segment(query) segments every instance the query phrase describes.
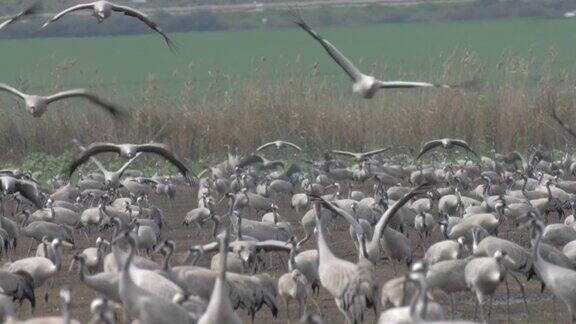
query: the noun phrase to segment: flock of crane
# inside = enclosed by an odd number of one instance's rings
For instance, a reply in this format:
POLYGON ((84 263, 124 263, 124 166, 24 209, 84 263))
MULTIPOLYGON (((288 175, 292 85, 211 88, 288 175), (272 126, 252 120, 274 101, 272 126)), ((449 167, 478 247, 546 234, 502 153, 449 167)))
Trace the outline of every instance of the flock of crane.
MULTIPOLYGON (((426 142, 418 154, 394 153, 389 147, 366 152, 329 151, 321 159, 306 159, 298 145, 282 140, 266 143, 247 156, 229 149, 223 162, 205 164, 205 170, 197 175, 165 145, 157 143, 135 144, 93 143, 86 147, 74 139, 80 154, 64 173, 41 185, 36 174, 20 169, 0 170, 0 252, 5 261, 0 271, 0 318, 7 323, 78 323, 72 317, 72 286, 60 284, 61 316, 34 317, 37 291, 43 290, 46 304, 54 284, 58 284, 65 261, 70 261, 69 271, 77 270, 78 280, 96 293, 90 307, 91 323, 240 323, 242 311, 254 321, 265 306, 277 318, 279 301, 283 301, 288 322, 317 323, 334 319, 351 323, 469 323, 458 319, 454 294, 472 294, 477 308, 471 316, 483 322, 491 320, 493 295, 504 282, 508 293, 508 277, 517 282, 528 314, 525 285, 533 279, 567 307, 569 320, 576 321, 576 157, 567 150, 559 161, 541 147, 530 147, 525 154, 514 152, 481 156, 463 140, 446 138, 426 142), (168 228, 165 212, 152 203, 161 196, 173 202, 177 195, 190 195, 181 185, 195 190, 197 206, 179 219, 196 238, 188 241, 182 261, 172 257, 177 253, 173 234, 178 228, 168 228), (171 163, 180 174, 148 176, 129 167, 142 155, 155 155, 171 163), (357 257, 338 256, 330 232, 344 226, 349 235, 343 238, 357 257), (342 317, 323 313, 318 294, 322 289, 330 295, 342 317), (104 153, 126 161, 119 170, 109 171, 98 158, 104 153), (383 266, 390 264, 396 277, 384 283, 377 280, 383 266), (16 250, 19 242, 29 243, 27 254, 19 259, 16 250), (443 305, 431 294, 440 291, 449 298, 450 305, 443 305), (84 174, 76 170, 92 162, 98 171, 84 174), (27 302, 30 306, 30 319, 21 321, 27 302), (269 159, 264 156, 290 156, 290 161, 269 159), (207 254, 211 255, 209 268, 200 265, 207 254), (271 275, 279 263, 281 274, 277 279, 271 275), (290 311, 290 303, 299 305, 297 315, 290 311), (428 152, 439 149, 450 151, 451 155, 428 152), (158 254, 163 255, 161 265, 153 259, 158 254), (199 242, 198 237, 209 237, 209 242, 199 242), (295 214, 296 220, 281 215, 295 214), (75 185, 69 181, 76 172, 75 185)), ((294 22, 315 39, 352 79, 354 92, 369 99, 381 88, 454 87, 424 82, 381 81, 359 71, 340 51, 310 28, 296 12, 294 22)), ((69 90, 49 96, 31 95, 2 83, 0 89, 23 99, 30 115, 40 118, 50 103, 80 96, 119 119, 127 112, 86 89, 69 90)), ((163 36, 172 50, 175 45, 149 17, 134 9, 104 1, 72 6, 53 17, 42 28, 76 10, 91 10, 100 23, 116 11, 138 19, 163 36)), ((35 4, 0 25, 0 30, 39 10, 35 4)), ((576 137, 576 133, 554 112, 553 116, 566 131, 576 137)))

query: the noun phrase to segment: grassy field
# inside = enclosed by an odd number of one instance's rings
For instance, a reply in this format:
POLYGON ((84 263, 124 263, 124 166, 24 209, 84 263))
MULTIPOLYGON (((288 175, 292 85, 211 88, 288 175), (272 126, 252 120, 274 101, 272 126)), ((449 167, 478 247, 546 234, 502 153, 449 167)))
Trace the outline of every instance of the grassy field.
MULTIPOLYGON (((315 62, 319 62, 318 76, 327 76, 342 83, 347 82, 346 77, 313 40, 299 29, 273 30, 262 29, 250 31, 204 32, 183 33, 174 35, 182 50, 175 56, 165 47, 161 38, 154 35, 119 37, 30 39, 16 40, 0 40, 3 60, 11 61, 1 68, 3 82, 17 84, 23 81, 31 88, 40 91, 58 86, 66 87, 81 86, 95 87, 109 92, 117 90, 119 96, 129 98, 128 92, 142 89, 147 81, 154 80, 162 92, 173 94, 183 89, 185 81, 201 84, 209 80, 211 73, 237 77, 252 83, 257 78, 282 80, 289 76, 307 73, 315 62), (298 56, 301 64, 296 63, 298 56)), ((572 71, 576 60, 576 44, 573 40, 573 32, 576 28, 576 20, 507 20, 493 21, 436 23, 410 23, 340 28, 325 28, 318 30, 335 44, 365 71, 375 70, 378 75, 384 75, 388 78, 409 77, 429 79, 442 70, 441 65, 453 51, 476 53, 487 77, 495 74, 497 64, 501 62, 503 53, 508 51, 530 62, 541 63, 547 58, 552 47, 557 54, 554 69, 572 71)))

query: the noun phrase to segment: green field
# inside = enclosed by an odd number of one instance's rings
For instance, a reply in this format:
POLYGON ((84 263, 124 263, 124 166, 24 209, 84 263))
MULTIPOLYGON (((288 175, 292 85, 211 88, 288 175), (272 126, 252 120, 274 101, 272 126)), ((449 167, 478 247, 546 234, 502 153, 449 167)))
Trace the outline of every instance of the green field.
MULTIPOLYGON (((0 40, 0 54, 4 63, 0 66, 1 82, 20 84, 40 92, 57 87, 95 87, 113 97, 128 97, 128 92, 142 89, 148 80, 154 80, 160 92, 174 94, 181 92, 185 80, 201 85, 207 81, 211 72, 235 76, 239 80, 250 82, 261 78, 280 80, 295 74, 308 73, 314 62, 319 61, 319 75, 329 75, 342 82, 347 82, 345 75, 330 60, 319 45, 303 32, 294 28, 290 29, 184 33, 172 35, 180 45, 180 52, 175 56, 165 47, 162 39, 156 35, 80 38, 65 38, 0 40), (299 53, 301 64, 295 63, 299 53)), ((377 64, 377 70, 389 79, 405 76, 428 79, 442 70, 441 65, 455 49, 462 53, 469 51, 477 53, 480 63, 486 67, 486 77, 494 72, 504 52, 508 49, 515 56, 523 57, 538 64, 547 58, 552 47, 557 55, 553 67, 556 71, 565 70, 571 75, 576 63, 576 20, 518 20, 388 24, 340 28, 322 28, 317 30, 330 40, 363 69, 369 71, 377 64)))

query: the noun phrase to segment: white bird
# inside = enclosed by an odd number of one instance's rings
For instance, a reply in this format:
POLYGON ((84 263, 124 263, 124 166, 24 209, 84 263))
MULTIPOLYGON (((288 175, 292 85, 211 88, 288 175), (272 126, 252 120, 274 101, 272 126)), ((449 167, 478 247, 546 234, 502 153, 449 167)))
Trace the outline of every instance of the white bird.
POLYGON ((372 76, 366 75, 359 70, 334 46, 328 41, 312 30, 300 16, 296 15, 294 22, 320 43, 336 63, 347 73, 354 83, 353 86, 353 91, 364 98, 369 99, 373 97, 378 90, 386 88, 405 88, 428 87, 451 88, 449 85, 437 84, 422 82, 392 81, 381 81, 372 76))
POLYGON ((83 98, 104 109, 114 117, 120 117, 121 113, 121 109, 115 105, 84 89, 75 89, 61 92, 48 96, 42 96, 26 94, 6 84, 0 83, 0 90, 10 93, 19 97, 24 100, 28 112, 33 116, 39 118, 46 112, 48 105, 54 102, 70 98, 83 98))
POLYGON ((93 10, 93 16, 95 16, 99 23, 111 16, 113 11, 120 12, 124 14, 138 19, 143 22, 149 27, 161 35, 170 49, 176 52, 177 47, 169 37, 164 33, 160 27, 145 14, 135 9, 125 6, 120 6, 108 1, 101 0, 90 3, 79 4, 66 9, 57 14, 42 26, 42 29, 48 26, 49 24, 58 20, 69 13, 80 10, 93 10))

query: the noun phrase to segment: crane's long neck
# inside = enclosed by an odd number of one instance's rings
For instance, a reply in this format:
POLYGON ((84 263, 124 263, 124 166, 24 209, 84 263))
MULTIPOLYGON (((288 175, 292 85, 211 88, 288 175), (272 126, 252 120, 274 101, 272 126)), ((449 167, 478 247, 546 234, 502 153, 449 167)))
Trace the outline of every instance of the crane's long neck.
POLYGON ((489 181, 486 181, 484 185, 483 192, 483 197, 484 201, 489 201, 490 191, 490 185, 489 181))
POLYGON ((421 312, 416 312, 418 317, 426 316, 427 312, 427 306, 428 301, 427 296, 427 290, 426 279, 424 276, 424 274, 420 274, 418 280, 419 291, 418 296, 418 300, 422 308, 421 312))
POLYGON ((237 240, 243 240, 242 233, 242 217, 239 212, 236 218, 237 228, 237 240))
POLYGON ((228 214, 231 222, 233 226, 237 226, 237 220, 238 222, 236 215, 235 216, 234 211, 235 197, 231 196, 230 196, 229 205, 229 209, 228 214))
POLYGON ((164 257, 162 267, 165 272, 169 272, 170 268, 170 261, 173 254, 173 248, 168 246, 168 249, 164 257))
POLYGON ((87 275, 86 270, 85 260, 81 259, 77 262, 79 263, 78 270, 78 275, 81 282, 85 281, 87 275))
POLYGON ((501 206, 497 208, 496 209, 496 214, 498 218, 498 226, 500 226, 504 220, 505 218, 505 207, 501 206))
POLYGON ((550 187, 550 183, 547 183, 546 186, 548 195, 548 199, 549 201, 553 199, 552 192, 550 187))
POLYGON ((129 268, 133 259, 135 251, 135 243, 130 239, 129 238, 128 255, 122 265, 122 270, 121 272, 122 280, 124 280, 126 284, 130 285, 134 285, 134 284, 131 277, 129 273, 129 268))
POLYGON ((54 254, 54 260, 57 272, 59 272, 61 269, 61 246, 53 246, 54 254))
POLYGON ((293 242, 290 250, 289 257, 288 265, 289 271, 293 271, 295 269, 296 263, 295 259, 296 253, 296 242, 293 242))
MULTIPOLYGON (((541 242, 542 234, 540 229, 534 229, 533 231, 534 231, 536 236, 534 240, 532 255, 534 260, 534 263, 536 263, 544 261, 541 257, 540 250, 540 246, 541 242)), ((538 225, 533 225, 536 226, 538 225)))
POLYGON ((220 242, 220 247, 219 251, 220 257, 220 265, 219 274, 214 287, 213 291, 206 313, 217 312, 228 312, 232 309, 230 303, 227 291, 226 280, 226 268, 228 252, 229 230, 225 231, 225 236, 220 242))
POLYGON ((65 324, 70 324, 71 320, 70 317, 70 300, 68 299, 64 299, 63 303, 62 312, 62 316, 65 324))
POLYGON ((49 259, 54 263, 55 263, 55 261, 54 259, 50 257, 48 250, 48 245, 49 243, 45 240, 43 240, 42 243, 42 250, 44 254, 44 258, 45 257, 49 259))
POLYGON ((322 223, 319 216, 320 211, 318 210, 315 216, 316 225, 318 237, 317 242, 318 246, 318 250, 320 262, 323 262, 323 260, 327 261, 332 258, 336 258, 335 257, 331 251, 326 241, 325 240, 323 230, 322 223))
POLYGON ((478 239, 477 234, 475 229, 474 227, 471 231, 473 243, 472 241, 472 254, 475 254, 477 252, 478 248, 478 239))
POLYGON ((220 253, 220 267, 219 278, 223 283, 226 279, 226 271, 227 263, 228 251, 227 244, 222 244, 226 240, 222 240, 221 242, 220 253))
MULTIPOLYGON (((418 313, 418 305, 421 299, 420 295, 424 295, 424 299, 426 299, 426 293, 425 293, 420 281, 413 281, 411 280, 409 281, 415 283, 417 288, 417 292, 412 298, 410 304, 410 315, 412 319, 413 319, 415 323, 419 323, 421 320, 421 315, 419 311, 418 313)), ((407 283, 407 279, 404 284, 405 286, 407 283)))
POLYGON ((437 202, 435 197, 431 197, 430 200, 431 210, 431 214, 434 216, 439 216, 439 211, 438 202, 437 202))
POLYGON ((116 242, 112 244, 112 248, 111 248, 113 256, 116 261, 117 266, 119 269, 120 271, 120 268, 124 261, 123 259, 125 258, 124 251, 121 250, 119 244, 119 242, 116 242))
POLYGON ((528 182, 528 177, 524 177, 523 181, 522 190, 525 194, 527 186, 528 182))
POLYGON ((55 209, 51 204, 50 209, 50 219, 53 219, 51 220, 55 219, 56 213, 55 214, 55 209))
POLYGON ((213 227, 212 236, 215 240, 216 239, 218 230, 219 228, 219 221, 214 218, 213 219, 213 227))
POLYGON ((190 260, 189 264, 192 265, 196 265, 201 257, 202 257, 203 253, 201 251, 197 251, 192 259, 190 260))
POLYGON ((98 242, 97 245, 97 257, 98 263, 102 257, 103 249, 103 244, 102 242, 98 242))

